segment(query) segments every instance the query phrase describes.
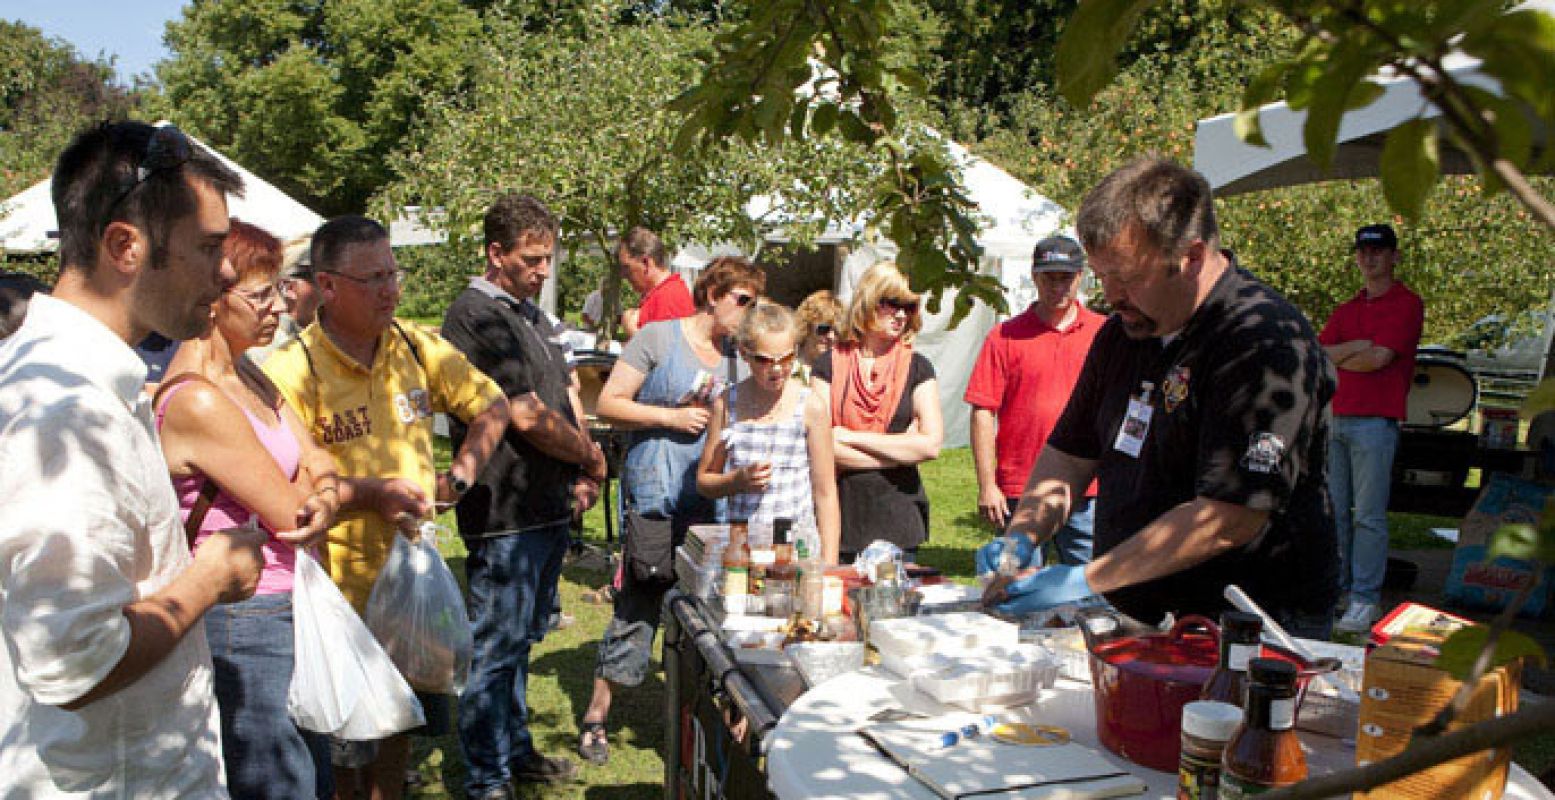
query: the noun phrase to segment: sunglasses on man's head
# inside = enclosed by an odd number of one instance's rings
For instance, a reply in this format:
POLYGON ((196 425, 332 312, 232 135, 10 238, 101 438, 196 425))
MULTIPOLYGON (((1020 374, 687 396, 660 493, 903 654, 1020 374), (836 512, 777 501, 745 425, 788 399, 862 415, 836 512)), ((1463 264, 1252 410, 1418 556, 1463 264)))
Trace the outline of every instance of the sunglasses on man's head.
POLYGON ((881 298, 878 302, 878 307, 882 309, 890 309, 896 311, 901 311, 910 315, 916 312, 918 308, 918 303, 914 300, 910 300, 894 298, 881 298))
POLYGON ((133 181, 119 193, 109 207, 109 217, 126 198, 156 173, 179 169, 192 158, 193 150, 190 140, 175 126, 169 124, 156 128, 146 143, 138 161, 133 181))

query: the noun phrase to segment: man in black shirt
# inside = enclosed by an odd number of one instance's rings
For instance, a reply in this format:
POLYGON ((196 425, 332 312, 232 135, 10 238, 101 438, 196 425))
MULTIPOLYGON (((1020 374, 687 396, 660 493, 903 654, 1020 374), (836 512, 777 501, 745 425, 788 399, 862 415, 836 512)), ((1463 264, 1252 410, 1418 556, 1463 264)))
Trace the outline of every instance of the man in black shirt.
POLYGON ((1293 633, 1326 638, 1337 593, 1337 547, 1325 479, 1328 408, 1335 386, 1334 372, 1306 318, 1283 297, 1228 261, 1220 249, 1210 190, 1203 176, 1165 160, 1140 160, 1113 173, 1087 195, 1078 216, 1078 232, 1114 315, 1098 334, 1069 403, 1029 479, 1006 538, 988 544, 978 553, 979 572, 990 573, 1007 547, 1029 562, 1033 544, 1051 536, 1094 476, 1098 481, 1094 562, 1084 566, 1026 567, 1015 580, 994 579, 986 598, 1010 614, 1071 602, 1095 590, 1128 615, 1153 624, 1167 612, 1213 614, 1225 608, 1224 585, 1237 583, 1293 633))
MULTIPOLYGON (((539 755, 529 735, 526 685, 530 647, 543 638, 553 609, 574 505, 584 510, 593 503, 605 474, 605 459, 586 433, 574 375, 557 340, 559 331, 533 302, 548 277, 558 229, 557 220, 538 199, 508 194, 492 205, 484 219, 486 267, 447 309, 442 330, 444 337, 501 386, 509 401, 511 420, 503 440, 474 484, 464 488, 455 512, 469 551, 467 569, 476 648, 469 681, 460 701, 459 736, 468 766, 466 793, 471 798, 511 798, 511 782, 553 782, 573 779, 578 767, 568 759, 539 755)), ((450 429, 457 449, 465 431, 456 423, 450 429)))

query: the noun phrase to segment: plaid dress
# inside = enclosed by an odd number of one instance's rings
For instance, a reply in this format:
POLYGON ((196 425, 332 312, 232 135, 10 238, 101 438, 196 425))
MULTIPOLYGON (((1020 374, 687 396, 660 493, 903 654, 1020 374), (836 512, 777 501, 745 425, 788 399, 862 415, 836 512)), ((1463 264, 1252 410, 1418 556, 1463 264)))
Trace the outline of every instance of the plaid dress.
POLYGON ((768 522, 781 518, 814 523, 814 511, 804 414, 809 388, 801 389, 793 414, 788 420, 766 423, 738 420, 736 388, 731 386, 728 392, 729 423, 722 431, 721 440, 726 450, 725 471, 733 471, 747 465, 765 462, 772 463, 771 479, 765 492, 740 493, 729 497, 729 516, 731 520, 768 522))

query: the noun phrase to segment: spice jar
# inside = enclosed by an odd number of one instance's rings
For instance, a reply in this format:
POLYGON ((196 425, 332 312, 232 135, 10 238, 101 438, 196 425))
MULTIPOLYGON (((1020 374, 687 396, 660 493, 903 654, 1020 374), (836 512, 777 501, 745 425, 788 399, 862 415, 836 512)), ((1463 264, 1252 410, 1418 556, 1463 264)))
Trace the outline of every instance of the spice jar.
POLYGON ((1294 664, 1276 659, 1257 658, 1251 661, 1244 720, 1226 745, 1223 756, 1219 798, 1235 800, 1264 792, 1271 788, 1293 784, 1305 779, 1308 771, 1304 753, 1294 729, 1297 673, 1294 664))
POLYGON ((1243 718, 1242 709, 1232 704, 1212 701, 1194 701, 1183 706, 1181 749, 1177 800, 1217 800, 1222 758, 1226 744, 1243 718))

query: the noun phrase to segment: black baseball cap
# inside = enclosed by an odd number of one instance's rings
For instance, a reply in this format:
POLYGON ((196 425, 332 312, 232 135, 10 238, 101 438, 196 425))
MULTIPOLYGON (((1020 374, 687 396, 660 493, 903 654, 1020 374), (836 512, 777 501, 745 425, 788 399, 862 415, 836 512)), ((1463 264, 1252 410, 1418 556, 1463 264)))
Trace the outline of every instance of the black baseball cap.
POLYGON ((1397 236, 1393 228, 1386 224, 1374 224, 1361 227, 1356 231, 1353 249, 1357 250, 1363 247, 1378 247, 1396 250, 1398 246, 1397 236))
POLYGON ((1054 272, 1074 272, 1083 270, 1085 266, 1085 255, 1082 247, 1074 239, 1064 236, 1055 236, 1041 239, 1034 248, 1032 269, 1033 273, 1054 272))

